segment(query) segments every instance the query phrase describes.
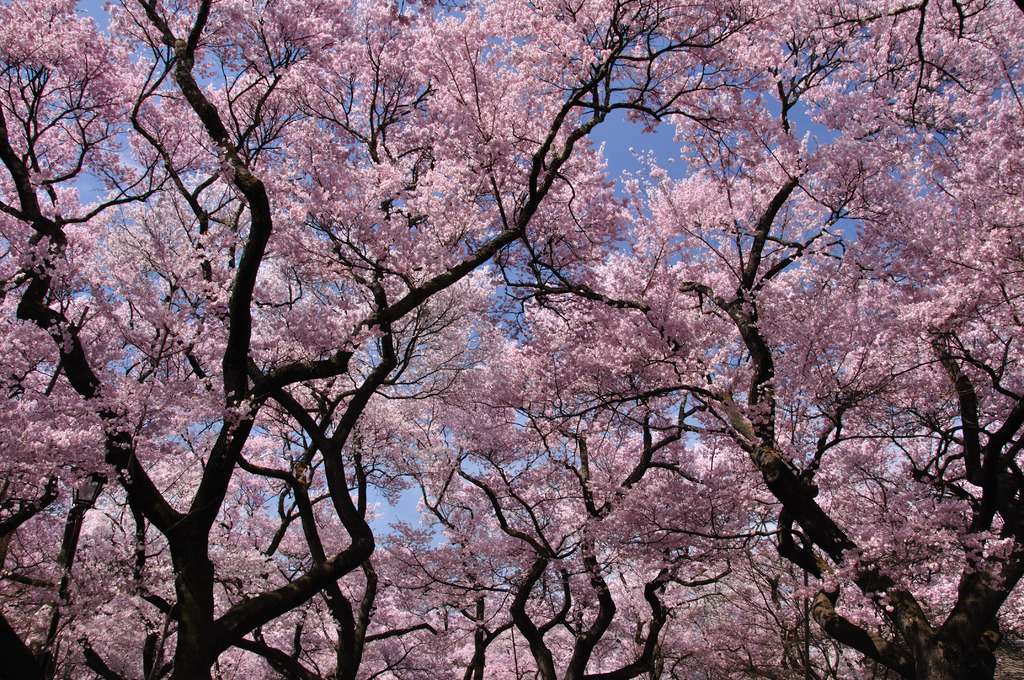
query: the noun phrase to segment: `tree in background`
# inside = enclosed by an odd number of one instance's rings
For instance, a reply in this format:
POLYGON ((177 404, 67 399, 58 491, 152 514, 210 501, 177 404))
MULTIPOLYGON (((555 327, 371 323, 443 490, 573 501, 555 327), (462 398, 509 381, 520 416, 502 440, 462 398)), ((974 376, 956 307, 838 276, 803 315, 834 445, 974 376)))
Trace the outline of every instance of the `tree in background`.
POLYGON ((681 4, 640 0, 593 2, 366 3, 136 0, 111 7, 104 32, 66 1, 0 4, 0 255, 4 461, 0 493, 0 644, 10 677, 198 678, 278 676, 292 678, 506 676, 617 678, 758 673, 795 677, 870 677, 883 669, 914 680, 990 677, 1002 631, 1020 631, 1018 583, 1024 571, 1024 391, 1020 350, 1024 223, 1018 160, 1024 126, 1019 91, 1024 15, 1009 3, 681 4), (635 124, 675 126, 682 180, 655 166, 616 194, 592 132, 618 109, 635 124), (430 525, 384 530, 376 506, 414 485, 430 525), (769 546, 790 563, 772 568, 769 546))

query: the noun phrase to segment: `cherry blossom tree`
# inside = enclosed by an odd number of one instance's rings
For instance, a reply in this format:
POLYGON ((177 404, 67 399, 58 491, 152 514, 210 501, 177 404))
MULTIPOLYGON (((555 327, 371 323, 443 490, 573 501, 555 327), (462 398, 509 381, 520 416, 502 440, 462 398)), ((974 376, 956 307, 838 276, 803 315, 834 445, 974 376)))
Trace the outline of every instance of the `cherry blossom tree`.
POLYGON ((1016 627, 1022 563, 1021 374, 1019 351, 1020 191, 1005 149, 1016 148, 1022 126, 1018 87, 1020 13, 1013 7, 859 4, 799 10, 755 44, 769 46, 752 63, 746 95, 724 92, 712 102, 714 123, 699 125, 680 117, 676 129, 690 173, 677 182, 656 168, 633 186, 635 227, 627 251, 585 272, 565 267, 539 268, 518 280, 534 299, 553 306, 570 297, 620 311, 634 322, 635 353, 663 357, 674 371, 656 385, 698 405, 687 424, 702 440, 717 439, 744 452, 777 503, 777 550, 818 584, 811 614, 827 635, 904 678, 991 677, 1002 612, 1010 627, 1016 627), (833 141, 799 138, 794 112, 801 108, 833 141))
POLYGON ((4 555, 19 555, 2 625, 4 650, 24 678, 76 673, 84 666, 103 677, 210 677, 211 671, 248 674, 253 652, 281 673, 298 674, 302 623, 291 613, 322 598, 334 627, 338 677, 354 677, 360 665, 375 588, 369 490, 390 487, 380 430, 364 423, 386 400, 436 397, 473 356, 472 320, 494 295, 482 267, 497 256, 508 262, 597 257, 620 225, 598 153, 586 137, 616 107, 654 116, 687 108, 732 76, 716 51, 757 15, 752 8, 665 7, 636 3, 537 6, 495 2, 457 7, 357 3, 125 2, 111 8, 105 32, 78 14, 73 1, 3 4, 2 182, 6 432, 4 555), (83 521, 94 501, 67 501, 89 479, 105 488, 99 502, 106 520, 83 521), (265 625, 294 627, 294 652, 285 655, 262 631, 265 625), (91 549, 92 586, 72 561, 79 542, 91 549), (72 540, 57 550, 61 512, 72 540), (106 630, 98 625, 101 613, 119 622, 106 630), (51 621, 40 640, 39 618, 51 621))
MULTIPOLYGON (((707 486, 699 486, 693 467, 697 465, 679 446, 683 430, 674 424, 644 423, 642 437, 635 421, 644 412, 641 405, 618 404, 618 414, 582 399, 558 405, 558 414, 544 408, 536 400, 546 376, 530 374, 533 365, 556 357, 534 347, 524 354, 509 348, 502 359, 494 356, 485 371, 473 371, 466 377, 475 387, 460 392, 465 397, 479 390, 469 413, 461 409, 431 417, 430 423, 480 423, 479 427, 454 426, 443 432, 423 430, 413 447, 433 449, 413 476, 420 481, 424 507, 440 526, 444 542, 432 552, 421 546, 402 555, 425 586, 461 590, 462 612, 479 626, 466 676, 483 677, 487 655, 509 646, 518 633, 523 648, 516 664, 544 678, 628 678, 655 671, 662 664, 660 642, 670 611, 663 601, 667 589, 714 582, 726 571, 724 540, 711 551, 695 536, 714 532, 702 523, 719 521, 721 533, 748 520, 737 507, 729 505, 734 517, 714 513, 707 486), (666 508, 661 499, 671 496, 681 501, 666 508)), ((712 476, 719 471, 710 465, 702 474, 712 476)), ((566 395, 579 386, 566 381, 566 395)))
POLYGON ((772 8, 741 0, 693 4, 648 0, 363 3, 328 0, 122 0, 102 30, 70 0, 0 3, 0 400, 0 647, 3 678, 420 677, 632 677, 765 672, 800 677, 871 677, 878 669, 916 680, 990 677, 1002 635, 1022 631, 1019 580, 1024 576, 1021 171, 1024 12, 1008 2, 792 2, 772 8), (647 159, 647 172, 618 184, 592 134, 619 110, 631 125, 674 128, 681 179, 647 159), (389 524, 383 505, 412 492, 420 496, 426 525, 389 524))

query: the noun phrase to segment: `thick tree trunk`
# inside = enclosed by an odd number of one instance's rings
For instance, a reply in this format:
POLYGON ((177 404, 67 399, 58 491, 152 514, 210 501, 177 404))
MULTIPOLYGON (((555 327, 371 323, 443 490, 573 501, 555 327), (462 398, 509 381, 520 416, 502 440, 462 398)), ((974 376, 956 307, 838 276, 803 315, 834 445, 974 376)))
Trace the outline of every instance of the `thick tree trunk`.
POLYGON ((173 565, 177 574, 175 583, 180 615, 174 659, 174 667, 171 680, 210 680, 211 668, 216 659, 215 640, 213 625, 214 617, 214 599, 213 594, 214 572, 204 536, 176 545, 172 544, 173 565))
POLYGON ((936 640, 935 643, 920 651, 915 656, 915 669, 918 680, 992 680, 996 667, 996 660, 992 650, 986 640, 981 641, 974 649, 967 652, 954 643, 936 640))
POLYGON ((42 667, 29 648, 0 612, 0 667, 0 680, 45 680, 42 667))

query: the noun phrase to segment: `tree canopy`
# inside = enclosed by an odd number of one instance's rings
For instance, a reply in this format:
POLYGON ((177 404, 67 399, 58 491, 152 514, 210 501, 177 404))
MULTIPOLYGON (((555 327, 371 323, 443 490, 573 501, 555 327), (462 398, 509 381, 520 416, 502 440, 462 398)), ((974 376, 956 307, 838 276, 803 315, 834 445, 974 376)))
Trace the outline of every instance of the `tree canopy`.
POLYGON ((581 680, 708 678, 963 680, 994 677, 1001 652, 1024 635, 1024 99, 1024 6, 1003 0, 792 0, 788 2, 637 0, 121 0, 108 5, 102 26, 73 0, 5 0, 0 3, 0 662, 0 678, 138 680, 427 678, 581 680), (621 175, 597 140, 614 122, 655 133, 671 150, 672 172, 648 154, 641 172, 621 175), (418 519, 391 509, 417 498, 418 519))

